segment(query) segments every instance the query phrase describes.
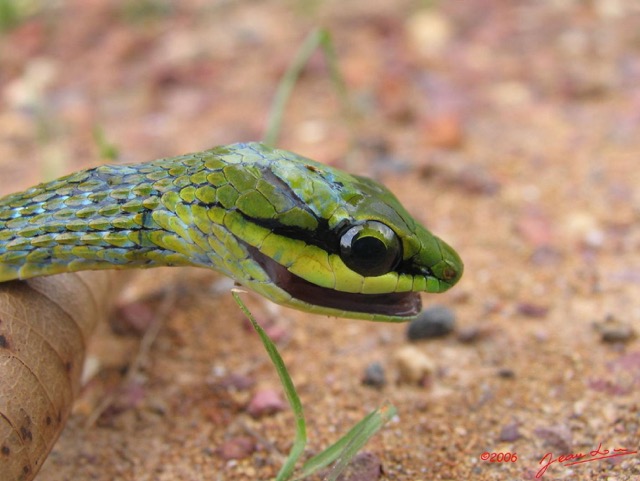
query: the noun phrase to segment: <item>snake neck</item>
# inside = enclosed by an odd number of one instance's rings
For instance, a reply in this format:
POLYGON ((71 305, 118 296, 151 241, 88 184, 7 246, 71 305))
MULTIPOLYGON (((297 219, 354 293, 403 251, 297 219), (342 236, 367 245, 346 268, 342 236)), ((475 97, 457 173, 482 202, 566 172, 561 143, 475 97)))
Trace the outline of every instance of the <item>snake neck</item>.
POLYGON ((106 165, 73 174, 0 199, 0 281, 90 269, 144 267, 175 265, 195 265, 219 268, 219 257, 228 254, 223 244, 217 242, 216 249, 212 249, 210 236, 214 230, 209 211, 217 201, 210 181, 217 178, 225 165, 217 156, 208 156, 203 153, 135 165, 106 165))

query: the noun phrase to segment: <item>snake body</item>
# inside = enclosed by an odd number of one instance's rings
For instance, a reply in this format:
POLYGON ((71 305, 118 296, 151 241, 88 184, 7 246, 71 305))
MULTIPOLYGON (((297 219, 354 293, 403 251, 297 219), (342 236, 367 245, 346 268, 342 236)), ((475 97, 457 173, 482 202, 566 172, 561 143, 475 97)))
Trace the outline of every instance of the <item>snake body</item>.
POLYGON ((286 151, 273 149, 258 143, 226 145, 197 153, 132 165, 106 165, 78 172, 0 199, 0 282, 82 270, 188 265, 215 269, 273 301, 303 310, 337 316, 378 320, 404 320, 420 311, 419 291, 442 292, 456 283, 462 274, 463 264, 455 251, 415 221, 388 190, 369 179, 355 176, 286 151))

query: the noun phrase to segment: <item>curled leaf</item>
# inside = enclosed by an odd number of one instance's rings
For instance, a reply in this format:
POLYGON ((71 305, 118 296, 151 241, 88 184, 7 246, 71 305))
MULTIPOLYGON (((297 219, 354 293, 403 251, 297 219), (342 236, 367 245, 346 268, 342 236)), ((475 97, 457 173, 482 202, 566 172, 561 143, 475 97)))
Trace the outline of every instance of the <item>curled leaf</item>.
POLYGON ((78 391, 88 337, 106 313, 112 290, 112 272, 98 271, 67 274, 28 280, 0 283, 0 471, 3 481, 28 481, 34 478, 60 434, 69 415, 74 398, 78 391))

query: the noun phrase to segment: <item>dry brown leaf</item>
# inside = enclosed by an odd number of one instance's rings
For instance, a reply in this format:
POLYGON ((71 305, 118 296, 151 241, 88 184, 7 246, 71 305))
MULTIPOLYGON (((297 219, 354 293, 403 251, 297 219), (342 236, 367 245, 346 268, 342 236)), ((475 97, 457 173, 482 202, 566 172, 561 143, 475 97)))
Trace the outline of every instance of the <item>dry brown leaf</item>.
POLYGON ((99 271, 67 274, 28 280, 0 283, 0 471, 3 481, 29 481, 34 478, 63 429, 78 391, 88 337, 96 325, 105 317, 112 292, 112 271, 99 271))

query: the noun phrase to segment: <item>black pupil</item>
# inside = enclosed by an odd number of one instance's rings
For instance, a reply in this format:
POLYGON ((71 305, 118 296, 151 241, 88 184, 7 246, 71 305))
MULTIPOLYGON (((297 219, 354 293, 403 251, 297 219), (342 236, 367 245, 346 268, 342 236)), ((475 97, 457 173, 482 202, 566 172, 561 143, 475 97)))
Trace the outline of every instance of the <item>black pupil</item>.
POLYGON ((387 250, 385 244, 380 239, 370 236, 357 239, 356 238, 352 244, 351 257, 360 266, 364 268, 370 268, 375 266, 380 262, 382 257, 385 256, 387 250))
POLYGON ((388 226, 376 221, 370 221, 362 224, 350 227, 342 236, 340 240, 340 257, 349 268, 363 276, 380 276, 392 271, 398 263, 402 254, 399 240, 394 232, 388 226))

